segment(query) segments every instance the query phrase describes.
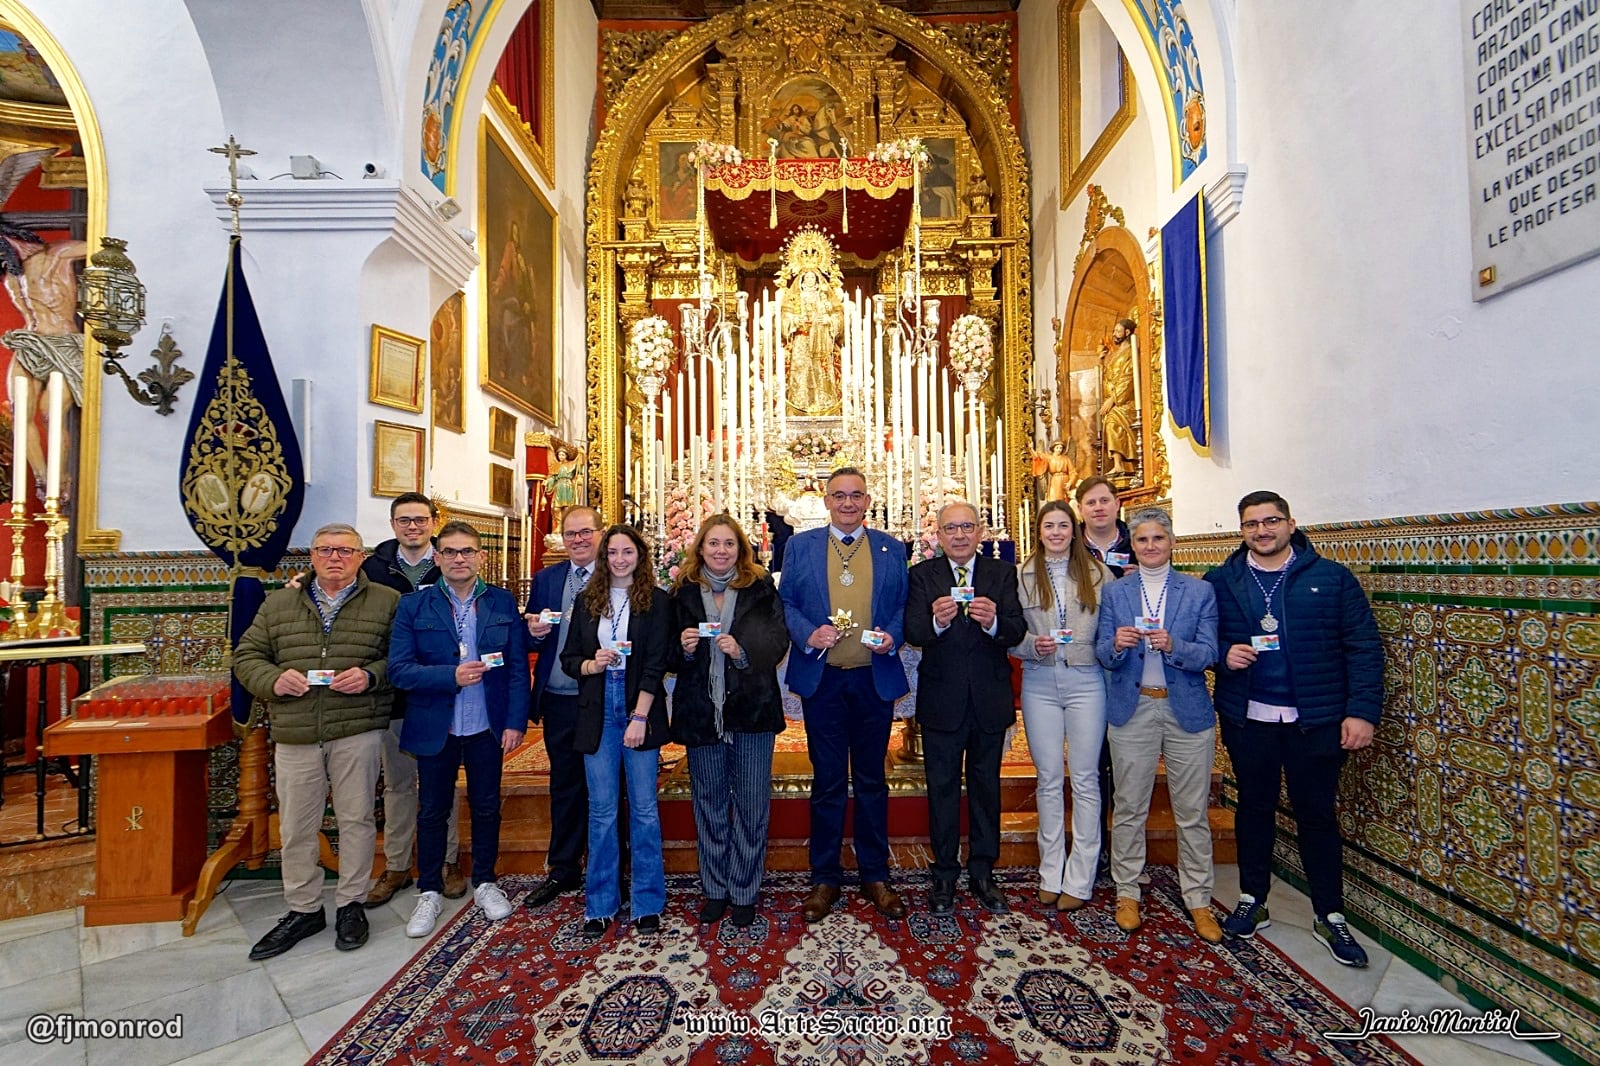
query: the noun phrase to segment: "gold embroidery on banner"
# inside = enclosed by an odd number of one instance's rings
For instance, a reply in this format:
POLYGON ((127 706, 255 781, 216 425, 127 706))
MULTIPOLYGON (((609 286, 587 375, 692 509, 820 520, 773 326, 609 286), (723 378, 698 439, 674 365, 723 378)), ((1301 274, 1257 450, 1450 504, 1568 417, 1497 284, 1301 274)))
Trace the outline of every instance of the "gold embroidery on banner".
POLYGON ((189 447, 189 461, 180 485, 183 505, 202 541, 213 548, 239 553, 262 546, 273 533, 286 507, 291 484, 278 432, 254 393, 249 373, 232 357, 218 373, 217 392, 208 403, 189 447))

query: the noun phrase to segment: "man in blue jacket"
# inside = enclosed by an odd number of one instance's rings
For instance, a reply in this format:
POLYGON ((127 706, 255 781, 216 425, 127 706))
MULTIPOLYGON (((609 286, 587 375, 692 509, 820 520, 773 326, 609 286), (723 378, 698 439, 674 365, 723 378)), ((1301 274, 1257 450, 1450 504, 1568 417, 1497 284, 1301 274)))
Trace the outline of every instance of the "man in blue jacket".
POLYGON ((808 923, 822 920, 840 897, 842 840, 847 799, 853 783, 855 849, 864 896, 886 917, 903 918, 907 910, 889 881, 888 800, 885 761, 895 701, 910 689, 898 654, 908 584, 904 544, 863 524, 872 503, 863 474, 855 468, 842 468, 831 473, 823 495, 831 525, 797 534, 788 542, 779 590, 791 639, 785 682, 801 698, 813 775, 810 805, 812 890, 803 904, 802 916, 808 923))
POLYGON ((419 898, 405 933, 414 938, 431 933, 442 908, 442 871, 449 806, 453 803, 458 770, 465 766, 472 833, 472 878, 475 902, 493 922, 504 919, 514 910, 494 879, 500 828, 501 760, 521 743, 529 717, 529 680, 526 630, 513 594, 487 584, 477 575, 484 557, 476 530, 464 522, 449 522, 440 530, 435 551, 444 579, 403 599, 396 613, 390 643, 391 683, 409 693, 400 746, 417 757, 420 798, 418 825, 419 898))
POLYGON ((1238 505, 1244 544, 1205 578, 1216 590, 1222 660, 1216 667, 1215 702, 1240 793, 1236 827, 1241 894, 1237 908, 1222 924, 1227 936, 1248 938, 1270 922, 1265 902, 1269 888, 1280 785, 1285 780, 1298 828, 1298 841, 1315 915, 1315 931, 1341 964, 1365 968, 1368 956, 1350 933, 1342 911, 1342 841, 1335 814, 1338 778, 1348 752, 1368 747, 1381 716, 1383 659, 1378 629, 1364 592, 1349 569, 1319 555, 1293 522, 1287 501, 1272 491, 1246 494, 1238 505))

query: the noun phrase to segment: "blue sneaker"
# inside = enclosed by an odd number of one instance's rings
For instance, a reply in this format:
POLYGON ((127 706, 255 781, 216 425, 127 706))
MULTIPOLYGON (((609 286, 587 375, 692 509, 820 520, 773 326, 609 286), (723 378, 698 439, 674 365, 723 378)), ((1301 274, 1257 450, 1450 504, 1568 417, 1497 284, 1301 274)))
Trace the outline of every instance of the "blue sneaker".
POLYGON ((1241 894, 1235 910, 1223 920, 1222 927, 1224 935, 1231 939, 1238 938, 1248 939, 1253 937, 1258 930, 1271 924, 1268 909, 1263 902, 1259 902, 1251 895, 1241 894))
POLYGON ((1324 916, 1318 916, 1315 921, 1314 932, 1328 947, 1335 960, 1344 965, 1359 968, 1368 967, 1368 957, 1350 931, 1342 913, 1334 912, 1324 916))

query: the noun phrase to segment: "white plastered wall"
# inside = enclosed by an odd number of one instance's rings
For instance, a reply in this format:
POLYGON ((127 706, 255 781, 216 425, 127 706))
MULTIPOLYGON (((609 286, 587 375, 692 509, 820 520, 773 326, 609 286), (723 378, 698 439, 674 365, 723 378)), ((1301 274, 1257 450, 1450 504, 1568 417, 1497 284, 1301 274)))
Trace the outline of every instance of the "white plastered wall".
MULTIPOLYGON (((1241 212, 1209 241, 1214 448, 1205 458, 1168 434, 1176 521, 1182 534, 1235 528, 1237 498, 1254 488, 1284 493, 1303 522, 1328 522, 1595 499, 1600 485, 1586 441, 1600 394, 1591 306, 1600 287, 1600 258, 1590 260, 1479 305, 1472 302, 1459 12, 1450 6, 1337 5, 1319 9, 1315 25, 1291 5, 1249 4, 1232 13, 1234 75, 1225 86, 1236 101, 1237 143, 1227 156, 1249 167, 1241 212)), ((1025 2, 1022 79, 1035 191, 1035 276, 1048 284, 1053 250, 1066 280, 1082 225, 1081 204, 1049 222, 1056 157, 1054 1, 1025 2)), ((1096 176, 1137 234, 1163 222, 1178 202, 1121 144, 1096 176)), ((1209 101, 1221 60, 1202 52, 1209 101)), ((1125 45, 1139 78, 1152 76, 1139 53, 1125 45)), ((1046 349, 1050 314, 1041 306, 1036 328, 1046 349)), ((1185 200, 1221 160, 1217 159, 1180 194, 1185 200)))
MULTIPOLYGON (((112 5, 36 0, 28 7, 69 58, 91 99, 108 160, 108 232, 125 238, 148 292, 148 325, 128 349, 134 373, 168 323, 194 372, 204 358, 225 268, 227 235, 216 202, 227 180, 224 160, 205 151, 233 135, 260 154, 246 161, 257 179, 245 181, 245 270, 285 393, 297 377, 314 381, 310 481, 295 543, 325 521, 354 521, 371 539, 387 535, 387 501, 370 495, 373 418, 425 426, 428 417, 366 404, 370 326, 375 323, 425 338, 433 311, 463 280, 476 254, 454 231, 475 219, 477 101, 466 109, 460 161, 463 215, 446 227, 425 209, 440 197, 417 173, 417 111, 444 0, 384 4, 373 0, 277 0, 271 5, 237 5, 224 0, 136 0, 112 5), (311 154, 337 176, 313 182, 270 179, 289 169, 289 154, 311 154), (380 181, 360 177, 367 161, 388 172, 380 181), (296 23, 308 33, 282 32, 296 23)), ((198 549, 179 505, 176 479, 195 387, 186 385, 170 418, 133 404, 116 382, 107 381, 102 402, 100 526, 120 530, 122 551, 198 549)), ((556 4, 557 179, 553 189, 538 179, 562 216, 562 369, 559 432, 581 440, 583 322, 582 205, 595 95, 596 19, 587 4, 556 4)), ((441 434, 427 488, 471 505, 487 506, 487 414, 475 387, 475 319, 469 315, 468 436, 441 434)), ((468 94, 481 102, 500 50, 525 5, 512 1, 497 14, 468 94)))

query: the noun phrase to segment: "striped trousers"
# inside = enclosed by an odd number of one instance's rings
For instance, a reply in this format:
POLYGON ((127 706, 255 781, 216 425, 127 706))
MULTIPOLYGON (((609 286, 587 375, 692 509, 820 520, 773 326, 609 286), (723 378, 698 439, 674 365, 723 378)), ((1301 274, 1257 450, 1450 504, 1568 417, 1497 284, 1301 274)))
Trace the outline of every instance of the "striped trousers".
POLYGON ((698 867, 706 899, 727 899, 737 905, 756 905, 764 867, 770 809, 770 788, 775 736, 770 733, 729 733, 730 743, 722 742, 688 748, 688 754, 694 815, 698 839, 698 867))

